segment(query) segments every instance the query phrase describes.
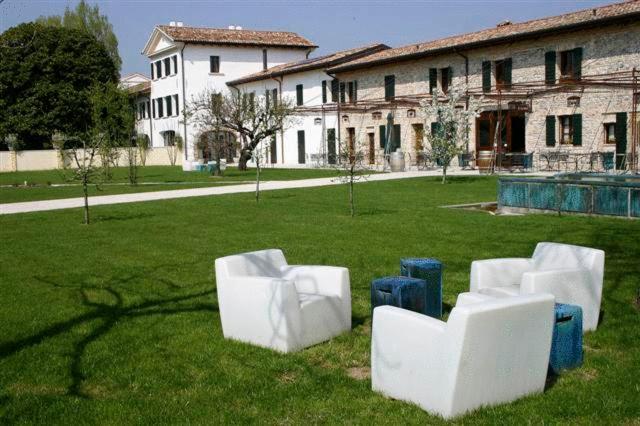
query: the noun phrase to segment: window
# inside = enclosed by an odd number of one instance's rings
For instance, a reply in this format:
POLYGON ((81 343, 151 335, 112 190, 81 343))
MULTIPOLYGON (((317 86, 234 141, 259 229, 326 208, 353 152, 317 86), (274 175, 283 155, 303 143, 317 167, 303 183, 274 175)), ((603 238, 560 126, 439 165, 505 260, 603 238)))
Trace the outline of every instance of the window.
POLYGON ((440 70, 441 76, 441 88, 443 93, 446 94, 448 93, 449 87, 451 83, 452 73, 451 69, 452 68, 448 67, 447 68, 443 68, 440 70))
POLYGON ((164 66, 164 74, 165 76, 169 76, 172 75, 171 68, 171 59, 172 58, 168 57, 163 60, 164 66))
POLYGON ((395 75, 389 75, 384 77, 385 89, 385 100, 389 101, 394 99, 395 97, 395 75))
POLYGON ((263 49, 262 54, 263 66, 263 70, 266 70, 268 67, 268 60, 267 49, 263 49))
POLYGON ((158 118, 162 118, 164 117, 163 98, 157 98, 156 101, 157 106, 158 118))
POLYGON ((339 84, 340 94, 340 103, 346 103, 346 85, 344 82, 340 82, 339 84))
POLYGON ((296 84, 296 96, 297 106, 301 106, 304 104, 303 93, 303 86, 302 84, 298 84, 297 86, 296 84))
POLYGON ((177 74, 177 68, 178 70, 177 63, 177 55, 173 55, 175 56, 172 56, 173 70, 173 74, 177 74))
POLYGON ((348 83, 348 91, 349 103, 356 103, 357 101, 357 81, 353 81, 348 83))
POLYGON ((210 73, 219 73, 220 71, 220 57, 218 56, 210 56, 210 73))
POLYGON ((615 134, 616 124, 614 123, 605 123, 604 126, 605 144, 614 144, 616 143, 616 139, 615 134))
POLYGON ((506 89, 510 88, 511 84, 512 64, 511 58, 505 58, 507 59, 495 61, 495 73, 496 87, 499 89, 506 89))
POLYGON ((435 89, 437 89, 437 68, 430 68, 429 71, 429 94, 433 94, 435 89))
POLYGON ((173 146, 174 144, 175 135, 175 131, 170 130, 168 131, 164 131, 161 133, 163 138, 164 146, 173 146))
POLYGON ((161 61, 157 61, 155 62, 156 72, 156 79, 162 78, 162 63, 161 61))
POLYGON ((300 129, 297 133, 298 145, 298 163, 300 164, 304 164, 305 162, 306 157, 305 140, 305 131, 300 129))
POLYGON ((172 99, 172 98, 173 97, 169 96, 164 97, 164 98, 166 105, 166 114, 168 117, 173 116, 172 99))
POLYGON ((327 84, 326 80, 323 80, 322 83, 322 104, 327 103, 327 84))
POLYGON ((340 80, 335 79, 331 80, 331 102, 336 102, 338 101, 339 91, 339 81, 340 80))
POLYGON ((582 48, 576 48, 572 50, 564 51, 560 52, 560 76, 561 80, 576 80, 581 78, 582 48))
POLYGON ((179 109, 179 104, 178 95, 176 94, 177 95, 173 95, 173 98, 175 106, 175 115, 177 116, 180 114, 179 109))
POLYGON ((560 144, 573 144, 573 123, 572 116, 559 116, 560 126, 560 144))

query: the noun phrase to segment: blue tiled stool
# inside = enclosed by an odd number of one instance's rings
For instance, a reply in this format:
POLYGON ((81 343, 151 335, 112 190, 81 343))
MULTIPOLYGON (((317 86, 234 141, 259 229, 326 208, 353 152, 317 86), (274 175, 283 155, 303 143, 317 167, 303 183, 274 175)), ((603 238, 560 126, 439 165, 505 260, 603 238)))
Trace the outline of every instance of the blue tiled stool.
POLYGON ((552 342, 550 357, 550 366, 553 371, 557 373, 564 369, 570 369, 578 367, 582 364, 583 359, 582 348, 582 311, 581 307, 574 305, 556 303, 555 308, 555 319, 552 342))
POLYGON ((373 280, 371 284, 371 305, 372 311, 376 306, 390 305, 416 312, 423 313, 424 309, 425 293, 425 281, 417 278, 399 276, 397 277, 386 277, 373 280))
POLYGON ((402 258, 400 267, 402 276, 417 278, 424 280, 426 282, 425 301, 424 303, 425 309, 423 313, 434 318, 440 319, 442 315, 442 264, 439 260, 431 258, 402 258))

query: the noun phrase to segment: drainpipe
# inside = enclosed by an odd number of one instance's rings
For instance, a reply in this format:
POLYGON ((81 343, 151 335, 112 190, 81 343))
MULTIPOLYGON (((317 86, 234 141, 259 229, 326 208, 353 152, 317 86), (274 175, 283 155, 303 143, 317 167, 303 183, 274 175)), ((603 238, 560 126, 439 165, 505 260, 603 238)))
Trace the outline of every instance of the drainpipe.
MULTIPOLYGON (((181 51, 181 60, 182 82, 182 90, 183 100, 182 99, 183 112, 186 107, 185 79, 184 56, 184 50, 187 44, 183 44, 181 51)), ((184 158, 186 162, 188 155, 188 149, 187 130, 187 126, 186 119, 183 120, 184 140, 184 158)))
MULTIPOLYGON (((283 165, 285 161, 284 152, 284 129, 281 129, 280 133, 281 139, 281 162, 283 165)), ((279 79, 277 78, 273 78, 272 76, 272 79, 278 82, 279 88, 279 101, 282 102, 282 89, 283 77, 282 75, 279 79)))
MULTIPOLYGON (((468 112, 469 106, 469 97, 468 93, 469 75, 469 60, 467 56, 459 52, 454 49, 455 53, 464 58, 465 62, 465 77, 466 93, 465 108, 468 112)), ((465 148, 466 154, 469 154, 469 122, 466 125, 466 135, 465 148)))

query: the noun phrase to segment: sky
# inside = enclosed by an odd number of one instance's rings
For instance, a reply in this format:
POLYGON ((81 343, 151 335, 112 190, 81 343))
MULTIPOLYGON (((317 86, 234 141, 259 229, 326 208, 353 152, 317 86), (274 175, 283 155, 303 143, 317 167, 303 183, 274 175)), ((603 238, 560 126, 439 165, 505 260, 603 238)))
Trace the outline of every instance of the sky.
MULTIPOLYGON (((138 72, 149 74, 148 60, 141 52, 155 25, 167 24, 171 21, 181 21, 187 26, 226 28, 231 24, 247 29, 294 31, 320 46, 312 56, 378 42, 394 47, 465 33, 492 27, 505 20, 517 22, 551 16, 610 3, 614 1, 520 0, 507 1, 467 0, 436 1, 432 0, 266 0, 262 1, 248 0, 89 0, 91 4, 98 4, 102 14, 106 14, 113 27, 119 42, 119 51, 123 62, 122 75, 138 72)), ((66 6, 75 7, 78 0, 0 0, 0 32, 24 22, 35 20, 38 16, 62 14, 66 6)))

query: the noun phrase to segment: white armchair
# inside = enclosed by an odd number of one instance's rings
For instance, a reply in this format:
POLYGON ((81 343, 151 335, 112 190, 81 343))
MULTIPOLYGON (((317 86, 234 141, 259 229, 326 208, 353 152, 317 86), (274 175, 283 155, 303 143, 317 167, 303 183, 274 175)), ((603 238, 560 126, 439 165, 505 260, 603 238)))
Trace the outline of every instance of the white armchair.
POLYGON ((449 419, 480 407, 511 401, 526 395, 543 391, 547 374, 554 318, 554 297, 549 294, 536 294, 501 299, 491 298, 474 300, 453 309, 446 323, 428 316, 390 306, 375 307, 373 316, 371 357, 372 369, 372 388, 390 397, 414 403, 429 412, 449 419))
POLYGON ((537 244, 532 258, 510 258, 482 260, 471 262, 470 292, 477 292, 495 297, 501 297, 542 292, 554 294, 557 302, 578 305, 583 309, 583 328, 584 332, 597 329, 600 311, 603 282, 605 253, 601 250, 565 244, 542 242, 537 244))
POLYGON ((272 249, 241 254, 220 258, 215 261, 218 301, 224 337, 242 341, 284 352, 292 352, 322 342, 351 329, 351 300, 348 268, 325 266, 302 266, 288 265, 281 250, 272 249))

